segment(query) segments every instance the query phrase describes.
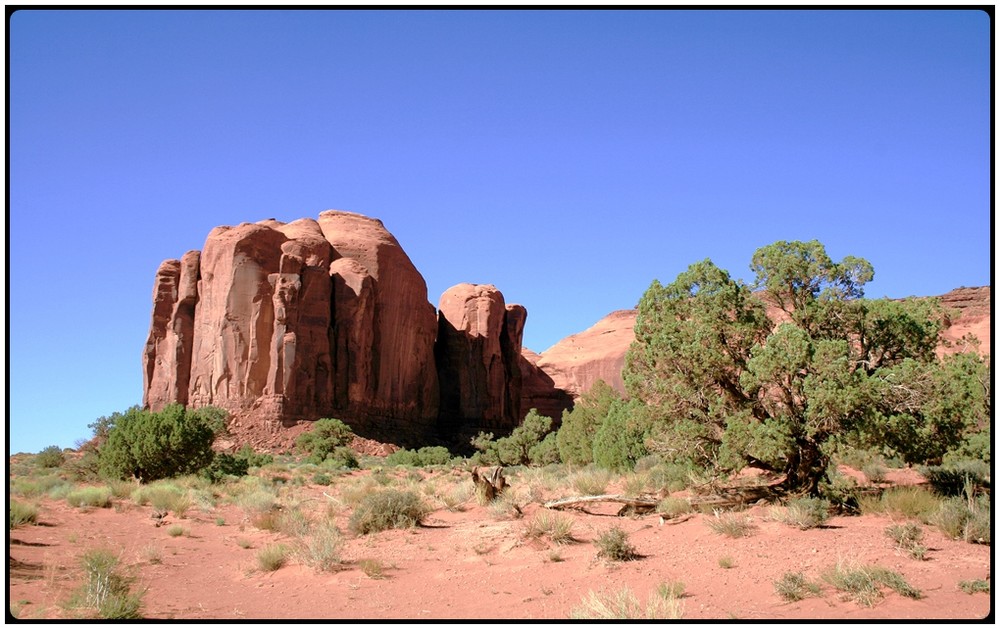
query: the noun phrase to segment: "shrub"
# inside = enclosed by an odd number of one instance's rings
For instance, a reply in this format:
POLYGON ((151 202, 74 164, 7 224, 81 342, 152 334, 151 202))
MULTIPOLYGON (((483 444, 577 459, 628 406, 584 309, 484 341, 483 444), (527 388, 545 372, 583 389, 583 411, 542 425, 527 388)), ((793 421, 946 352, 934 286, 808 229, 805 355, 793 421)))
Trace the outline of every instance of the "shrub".
POLYGON ((910 522, 902 525, 891 525, 885 530, 885 534, 896 543, 897 548, 905 551, 912 557, 916 559, 924 560, 927 550, 920 542, 923 536, 923 531, 917 524, 910 522))
POLYGON ((935 491, 946 496, 960 496, 964 494, 968 485, 970 485, 977 490, 990 487, 990 470, 989 465, 982 461, 968 460, 945 465, 922 468, 921 471, 935 491))
POLYGON ((57 468, 63 465, 65 461, 65 456, 63 452, 58 446, 53 445, 45 448, 38 453, 35 457, 35 462, 39 467, 46 468, 57 468))
POLYGON ((416 450, 408 450, 404 449, 394 452, 385 458, 385 465, 399 465, 419 467, 434 465, 444 465, 449 464, 453 457, 446 447, 439 446, 426 446, 416 450))
POLYGON ((296 448, 308 455, 307 462, 319 464, 328 458, 345 462, 348 467, 357 467, 357 461, 352 452, 351 456, 347 456, 343 451, 354 438, 354 433, 345 423, 338 419, 324 418, 316 421, 310 431, 299 436, 296 441, 296 448), (354 463, 353 466, 349 464, 352 459, 354 463))
POLYGON ((276 571, 285 565, 288 559, 289 553, 288 547, 282 544, 272 544, 260 550, 257 557, 259 567, 265 571, 276 571))
POLYGON ((530 538, 548 537, 554 544, 565 544, 575 541, 572 532, 573 523, 571 519, 546 511, 541 511, 525 526, 525 535, 530 538))
POLYGON ((359 564, 363 572, 371 579, 381 579, 385 577, 385 567, 383 563, 377 559, 362 559, 359 564))
POLYGON ((220 482, 228 476, 238 477, 247 475, 250 469, 254 467, 262 467, 273 462, 273 455, 255 452, 249 444, 246 444, 234 454, 217 453, 212 460, 211 464, 202 470, 201 475, 214 483, 220 482))
POLYGON ((563 411, 560 428, 557 433, 556 441, 560 457, 563 462, 574 465, 586 465, 593 462, 593 445, 594 435, 608 414, 611 404, 620 398, 619 394, 602 380, 598 380, 574 405, 572 411, 563 411))
POLYGON ((191 504, 187 491, 173 484, 155 484, 147 486, 142 486, 132 492, 131 498, 138 505, 150 504, 155 510, 163 512, 170 511, 179 517, 184 514, 191 504))
POLYGON ((887 587, 906 597, 917 599, 921 598, 922 593, 908 584, 900 574, 891 570, 875 565, 863 566, 841 562, 822 573, 823 579, 839 590, 845 592, 849 598, 866 607, 872 607, 884 596, 880 586, 887 587))
POLYGON ((620 472, 632 470, 638 460, 650 454, 645 445, 646 432, 643 417, 643 405, 635 401, 627 402, 618 400, 612 403, 607 415, 594 435, 593 446, 593 459, 595 464, 603 468, 620 472))
POLYGON ((570 611, 571 619, 596 620, 665 619, 680 619, 683 615, 683 605, 678 596, 673 596, 674 588, 661 586, 649 599, 645 608, 628 587, 615 591, 589 592, 581 604, 570 611))
POLYGON ((939 508, 941 500, 931 492, 920 486, 893 487, 883 492, 876 498, 864 497, 858 502, 863 514, 880 513, 895 514, 910 518, 917 518, 925 521, 939 508))
POLYGON ((332 482, 332 478, 327 474, 322 472, 318 472, 312 476, 312 482, 317 485, 324 486, 329 486, 332 482))
POLYGON ((629 542, 627 533, 619 527, 613 527, 599 535, 595 542, 599 550, 598 556, 613 561, 629 561, 638 559, 641 557, 634 546, 629 542))
POLYGON ((532 446, 529 451, 530 464, 540 466, 556 464, 561 461, 558 448, 556 432, 550 432, 537 444, 532 446))
POLYGON ((686 499, 668 496, 659 502, 656 508, 656 512, 667 517, 674 517, 693 512, 693 507, 686 499))
POLYGON ((750 516, 731 512, 722 512, 715 510, 713 517, 708 522, 709 527, 716 533, 722 535, 733 538, 745 537, 751 535, 756 528, 750 516))
POLYGON ((316 528, 304 541, 300 554, 304 563, 318 571, 331 572, 341 564, 340 554, 343 543, 343 537, 338 529, 329 523, 316 528))
POLYGON ((826 522, 829 517, 830 501, 820 498, 798 498, 791 500, 785 507, 775 509, 776 519, 786 524, 805 530, 820 526, 826 522))
POLYGON ((731 556, 723 556, 718 559, 718 564, 721 568, 726 569, 730 569, 735 567, 735 563, 731 556))
POLYGON ((79 507, 94 507, 107 508, 111 506, 111 490, 106 487, 86 487, 69 492, 66 497, 67 502, 70 506, 79 507))
POLYGON ((94 549, 84 553, 81 560, 85 572, 84 595, 86 604, 96 609, 99 617, 105 619, 135 619, 140 618, 139 612, 141 605, 142 594, 134 594, 130 592, 133 579, 121 574, 118 570, 119 559, 108 549, 94 549))
POLYGON ((351 516, 349 522, 349 528, 357 534, 367 534, 393 528, 406 528, 418 525, 429 512, 428 508, 423 504, 418 495, 411 491, 386 490, 376 493, 370 494, 364 498, 351 516))
POLYGON ((9 530, 27 524, 36 524, 38 517, 38 509, 36 506, 11 500, 9 503, 9 530))
POLYGON ((930 516, 929 521, 940 529, 944 534, 953 539, 961 539, 968 542, 991 544, 991 513, 988 496, 983 497, 966 499, 955 497, 944 500, 941 504, 937 512, 930 516))
POLYGON ((134 477, 144 482, 197 472, 211 463, 214 455, 211 446, 215 437, 224 427, 224 411, 211 407, 189 410, 178 404, 171 404, 158 413, 134 407, 118 418, 108 432, 106 441, 98 449, 98 461, 101 474, 107 478, 126 479, 134 477))
POLYGON ((970 580, 960 581, 958 585, 961 590, 967 594, 982 593, 990 593, 991 589, 990 582, 987 580, 978 579, 980 580, 970 580))
POLYGON ((790 602, 798 601, 810 596, 818 596, 820 592, 820 588, 819 584, 809 581, 802 572, 786 572, 780 579, 773 582, 776 593, 783 599, 790 602))
POLYGON ((495 439, 492 433, 480 433, 470 442, 478 451, 473 459, 476 464, 495 465, 528 465, 532 463, 532 448, 538 457, 547 457, 546 451, 551 444, 542 449, 538 449, 545 436, 551 432, 552 419, 539 414, 536 409, 531 409, 524 418, 519 426, 515 428, 509 436, 495 439))
POLYGON ((578 472, 571 476, 570 481, 573 487, 579 492, 584 495, 599 495, 604 493, 611 478, 611 474, 608 470, 602 469, 589 468, 578 472))

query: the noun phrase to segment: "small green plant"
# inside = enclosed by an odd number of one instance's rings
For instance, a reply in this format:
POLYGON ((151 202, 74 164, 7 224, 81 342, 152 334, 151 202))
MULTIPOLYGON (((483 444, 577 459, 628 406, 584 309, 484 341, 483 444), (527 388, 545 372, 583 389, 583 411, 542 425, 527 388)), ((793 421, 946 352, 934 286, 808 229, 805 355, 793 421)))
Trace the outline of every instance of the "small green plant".
POLYGON ((940 466, 922 467, 921 471, 935 491, 945 496, 961 496, 966 493, 966 486, 970 484, 977 490, 990 487, 990 467, 986 462, 977 460, 964 460, 940 466))
POLYGON ((548 560, 551 562, 556 563, 564 561, 561 551, 557 549, 552 549, 548 554, 548 560))
POLYGON ((965 498, 956 497, 948 498, 942 501, 937 512, 930 516, 929 522, 939 528, 944 534, 953 539, 959 539, 972 543, 991 544, 991 514, 989 496, 974 497, 970 496, 965 498))
POLYGON ((909 522, 905 524, 895 525, 891 525, 885 530, 885 534, 896 543, 897 548, 906 552, 912 557, 919 560, 924 560, 928 549, 920 543, 923 536, 923 531, 917 523, 909 522))
POLYGON ((919 519, 925 521, 938 509, 941 502, 940 498, 921 486, 892 487, 877 497, 864 497, 859 500, 860 511, 864 514, 881 513, 919 519))
POLYGON ((781 578, 773 582, 776 593, 784 600, 791 602, 798 601, 810 596, 818 596, 820 592, 820 588, 819 584, 809 581, 802 572, 786 572, 781 578))
POLYGON ((162 562, 162 554, 158 546, 152 545, 145 546, 142 551, 142 556, 147 563, 152 565, 161 564, 162 562))
POLYGON ((82 596, 84 604, 96 609, 98 617, 105 619, 140 619, 142 593, 136 594, 130 593, 133 579, 124 575, 118 570, 119 558, 108 549, 95 549, 84 552, 81 561, 85 574, 82 596))
POLYGON ((38 520, 38 509, 35 505, 23 503, 12 500, 9 503, 9 530, 28 524, 36 524, 38 520))
POLYGON ((92 507, 107 508, 111 507, 111 490, 106 487, 86 487, 69 492, 66 497, 67 502, 70 506, 79 507, 92 507))
POLYGON ((226 523, 225 518, 220 516, 221 517, 216 517, 215 522, 216 526, 225 526, 226 523))
POLYGON ((245 538, 237 538, 236 542, 239 547, 245 549, 251 549, 252 545, 251 541, 245 538))
POLYGON ((718 559, 718 564, 721 568, 726 569, 730 569, 735 567, 735 563, 732 557, 728 556, 723 556, 718 559))
POLYGON ((669 496, 660 501, 657 505, 656 512, 666 517, 671 518, 690 513, 695 510, 687 499, 677 497, 669 496))
POLYGON ((525 535, 530 538, 548 537, 554 544, 565 544, 575 541, 572 531, 573 523, 571 519, 546 511, 542 511, 526 524, 525 535))
POLYGON ((402 449, 392 453, 385 458, 385 465, 399 465, 420 467, 434 465, 447 465, 453 458, 447 448, 440 446, 427 446, 416 450, 410 450, 402 449))
POLYGON ((867 481, 872 484, 879 484, 885 482, 887 470, 879 461, 873 461, 863 466, 861 470, 867 481))
POLYGON ((289 555, 289 551, 288 547, 282 544, 272 544, 260 550, 257 557, 259 567, 265 571, 275 571, 286 565, 289 555))
POLYGON ((629 561, 641 558, 636 549, 628 540, 628 535, 625 531, 618 527, 613 527, 598 536, 594 543, 599 548, 598 557, 613 561, 629 561))
POLYGON ((715 510, 713 517, 708 520, 708 525, 711 530, 718 534, 733 538, 737 538, 749 536, 757 529, 750 516, 733 512, 722 512, 715 510))
POLYGON ((822 578, 839 590, 845 593, 848 598, 863 606, 872 607, 885 596, 880 587, 885 586, 908 598, 918 599, 922 597, 922 593, 908 584, 899 573, 877 565, 862 565, 840 562, 824 572, 822 578))
POLYGON ((989 594, 991 590, 990 583, 988 580, 979 579, 977 580, 970 580, 960 581, 958 585, 961 590, 967 594, 981 593, 985 593, 989 594))
POLYGON ((576 473, 570 479, 573 486, 577 491, 583 495, 599 495, 604 493, 611 478, 611 472, 604 469, 590 468, 576 473))
POLYGON ((296 448, 307 455, 306 462, 320 464, 327 460, 335 461, 337 467, 357 468, 359 464, 352 450, 347 447, 355 436, 351 428, 339 419, 324 418, 316 421, 313 426, 311 431, 300 435, 296 441, 296 448))
POLYGON ((355 534, 367 534, 394 528, 407 528, 417 526, 429 512, 429 508, 423 503, 417 494, 411 491, 402 491, 389 489, 365 496, 350 518, 348 526, 355 534))
POLYGON ((185 535, 187 531, 183 526, 179 525, 171 525, 167 530, 167 534, 172 537, 179 537, 185 535))
POLYGON ((324 486, 329 486, 332 482, 331 476, 322 472, 318 472, 312 476, 312 482, 317 485, 324 486))

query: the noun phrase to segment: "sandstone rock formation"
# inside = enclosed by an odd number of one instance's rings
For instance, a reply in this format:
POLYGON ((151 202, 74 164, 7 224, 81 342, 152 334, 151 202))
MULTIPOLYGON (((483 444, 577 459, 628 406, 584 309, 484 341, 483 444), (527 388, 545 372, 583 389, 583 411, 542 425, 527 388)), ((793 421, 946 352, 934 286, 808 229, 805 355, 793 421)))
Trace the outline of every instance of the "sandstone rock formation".
POLYGON ((520 305, 506 305, 502 293, 493 286, 462 283, 443 292, 439 303, 437 348, 435 355, 440 376, 440 413, 439 430, 443 435, 460 432, 464 426, 472 424, 483 430, 511 430, 523 419, 520 410, 521 371, 518 362, 526 310, 520 305))
POLYGON ((155 410, 173 401, 199 406, 211 404, 263 422, 335 416, 418 434, 433 430, 438 414, 438 381, 433 351, 437 325, 434 309, 426 300, 426 285, 400 246, 379 221, 347 212, 327 211, 318 220, 303 219, 286 224, 271 220, 212 229, 201 252, 190 252, 181 260, 166 260, 157 271, 150 334, 144 352, 144 405, 155 410))
POLYGON ((979 340, 978 352, 982 355, 991 355, 991 286, 969 288, 963 287, 951 291, 939 297, 943 306, 956 311, 957 315, 949 319, 950 326, 941 335, 948 344, 941 347, 941 353, 951 353, 969 350, 963 338, 970 333, 979 340))

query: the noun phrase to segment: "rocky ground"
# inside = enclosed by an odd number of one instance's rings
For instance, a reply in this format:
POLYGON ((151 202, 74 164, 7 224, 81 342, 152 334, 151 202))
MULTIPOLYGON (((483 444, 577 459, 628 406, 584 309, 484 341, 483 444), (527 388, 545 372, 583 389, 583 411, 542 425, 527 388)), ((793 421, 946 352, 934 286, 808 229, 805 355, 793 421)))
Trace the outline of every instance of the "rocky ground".
MULTIPOLYGON (((281 503, 313 520, 330 517, 345 535, 337 568, 319 572, 293 554, 286 565, 272 572, 261 569, 258 558, 263 548, 279 542, 293 549, 303 541, 294 533, 260 529, 249 511, 220 494, 214 506, 194 503, 181 518, 171 512, 162 520, 151 519, 152 509, 127 498, 116 499, 112 508, 74 509, 64 500, 40 499, 38 525, 17 527, 9 535, 8 602, 19 618, 74 619, 87 612, 66 604, 83 580, 80 555, 99 546, 112 549, 144 593, 142 615, 152 619, 380 619, 568 619, 592 592, 613 592, 628 588, 644 605, 662 583, 683 582, 682 618, 700 620, 843 620, 982 619, 990 613, 992 594, 964 594, 958 582, 991 577, 991 546, 950 540, 932 526, 924 526, 925 561, 897 549, 884 530, 901 518, 886 515, 834 516, 822 527, 803 531, 773 519, 772 507, 757 504, 746 511, 755 527, 749 536, 736 539, 719 535, 708 526, 713 515, 698 512, 664 520, 658 514, 618 518, 618 504, 594 504, 585 510, 546 510, 540 502, 567 495, 567 489, 538 475, 512 476, 512 488, 522 499, 522 514, 477 505, 467 471, 457 469, 364 471, 335 476, 331 486, 287 483, 280 491, 281 503), (379 482, 416 490, 435 508, 419 527, 358 536, 347 531, 352 510, 348 496, 371 490, 379 482), (871 608, 847 599, 819 576, 838 562, 875 564, 898 572, 923 595, 915 600, 889 591, 871 608), (615 525, 623 529, 641 557, 635 561, 613 562, 599 558, 593 540, 615 525), (542 512, 571 520, 573 541, 562 545, 525 532, 542 512), (790 571, 822 584, 819 595, 788 603, 776 594, 774 582, 790 571)), ((891 470, 886 481, 903 484, 921 481, 912 470, 891 470)))

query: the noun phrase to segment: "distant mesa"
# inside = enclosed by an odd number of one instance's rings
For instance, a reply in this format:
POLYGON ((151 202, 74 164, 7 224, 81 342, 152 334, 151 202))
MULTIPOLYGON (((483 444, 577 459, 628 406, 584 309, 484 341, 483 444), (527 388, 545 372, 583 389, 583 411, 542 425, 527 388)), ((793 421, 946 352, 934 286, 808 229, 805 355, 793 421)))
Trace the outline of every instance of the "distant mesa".
MULTIPOLYGON (((300 421, 332 416, 348 422, 359 435, 395 444, 465 443, 480 430, 504 433, 516 427, 530 408, 556 419, 599 379, 622 392, 624 356, 634 337, 635 310, 615 311, 583 332, 569 336, 539 355, 521 346, 528 311, 521 305, 508 303, 496 286, 459 283, 443 293, 436 308, 428 302, 426 283, 398 242, 379 220, 353 213, 332 210, 285 224, 273 219, 212 229, 201 251, 189 251, 179 259, 163 261, 155 273, 150 331, 143 353, 143 405, 156 411, 174 401, 195 407, 214 405, 230 410, 237 439, 272 435, 255 443, 289 443, 277 436, 300 421)), ((957 289, 941 297, 943 304, 958 310, 942 338, 957 344, 941 352, 962 350, 960 339, 971 332, 981 340, 980 353, 990 353, 990 287, 957 289)))

